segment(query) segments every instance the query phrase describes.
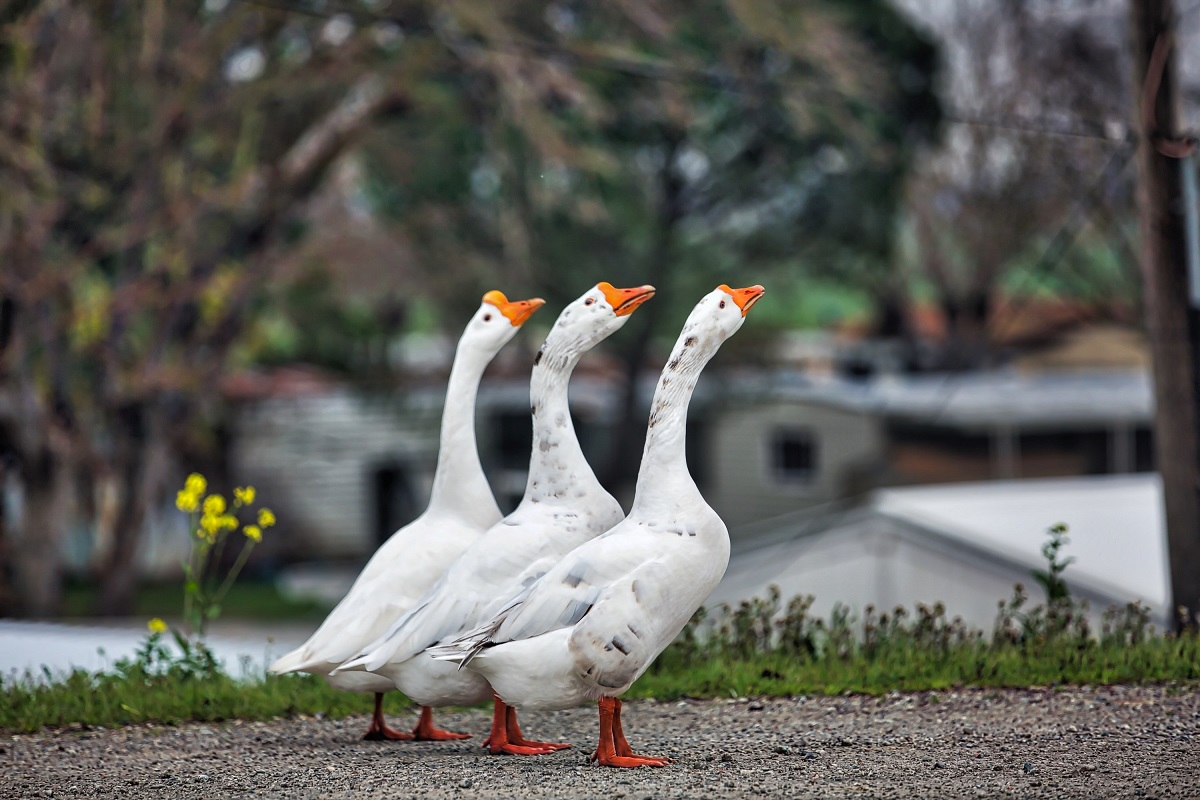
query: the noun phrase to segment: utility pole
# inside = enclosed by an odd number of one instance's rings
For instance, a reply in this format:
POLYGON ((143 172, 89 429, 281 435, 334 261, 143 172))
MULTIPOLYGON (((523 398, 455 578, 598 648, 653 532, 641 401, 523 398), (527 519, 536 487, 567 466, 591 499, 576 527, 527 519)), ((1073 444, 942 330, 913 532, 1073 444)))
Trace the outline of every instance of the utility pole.
POLYGON ((1156 398, 1155 439, 1156 459, 1163 483, 1172 608, 1177 624, 1195 628, 1200 622, 1200 364, 1200 311, 1191 299, 1198 288, 1189 286, 1184 196, 1181 165, 1195 146, 1194 139, 1176 138, 1177 94, 1173 48, 1175 14, 1173 0, 1131 0, 1133 47, 1135 117, 1138 131, 1139 195, 1142 246, 1141 265, 1156 398))

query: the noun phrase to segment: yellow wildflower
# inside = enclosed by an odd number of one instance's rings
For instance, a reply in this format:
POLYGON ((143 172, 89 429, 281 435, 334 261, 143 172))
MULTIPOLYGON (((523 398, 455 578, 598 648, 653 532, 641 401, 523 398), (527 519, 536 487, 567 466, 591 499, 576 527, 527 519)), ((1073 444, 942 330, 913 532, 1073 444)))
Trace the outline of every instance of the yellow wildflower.
POLYGON ((200 528, 211 537, 224 528, 223 515, 206 512, 200 519, 200 528))
POLYGON ((207 514, 220 515, 224 513, 227 507, 226 502, 223 496, 219 494, 213 494, 205 498, 203 505, 204 512, 207 514))
POLYGON ((150 620, 147 625, 148 630, 153 634, 160 634, 165 633, 168 629, 167 624, 160 618, 155 617, 150 620))
POLYGON ((243 532, 246 537, 256 543, 262 542, 262 531, 260 527, 256 525, 250 524, 243 527, 243 532))
POLYGON ((177 492, 176 506, 179 510, 188 513, 195 512, 199 506, 199 496, 186 489, 177 492))
POLYGON ((185 490, 195 495, 202 495, 205 491, 207 487, 206 479, 199 473, 190 473, 185 482, 185 490))
POLYGON ((258 513, 258 523, 263 529, 268 528, 276 524, 276 518, 272 511, 268 508, 261 508, 258 513))
POLYGON ((219 517, 219 521, 222 528, 229 530, 236 530, 238 526, 238 521, 236 517, 232 515, 223 515, 219 517))
POLYGON ((252 505, 256 496, 256 489, 252 486, 245 487, 238 487, 234 489, 234 493, 235 501, 242 505, 252 505))

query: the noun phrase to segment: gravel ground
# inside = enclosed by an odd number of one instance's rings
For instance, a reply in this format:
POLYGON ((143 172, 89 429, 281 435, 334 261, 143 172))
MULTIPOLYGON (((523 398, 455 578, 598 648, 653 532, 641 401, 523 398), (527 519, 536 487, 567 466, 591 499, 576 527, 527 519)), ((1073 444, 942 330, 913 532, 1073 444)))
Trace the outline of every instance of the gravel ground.
POLYGON ((597 727, 594 708, 521 716, 531 736, 574 742, 572 749, 541 757, 491 757, 477 745, 488 728, 489 714, 482 710, 437 714, 436 721, 448 729, 474 732, 473 740, 443 743, 359 741, 366 717, 335 721, 316 719, 59 732, 0 738, 0 798, 157 798, 463 798, 560 797, 647 798, 775 796, 784 797, 1200 797, 1200 688, 1106 687, 1061 690, 975 690, 890 696, 625 703, 624 724, 636 751, 646 755, 668 755, 677 761, 664 769, 611 770, 587 764, 597 727))

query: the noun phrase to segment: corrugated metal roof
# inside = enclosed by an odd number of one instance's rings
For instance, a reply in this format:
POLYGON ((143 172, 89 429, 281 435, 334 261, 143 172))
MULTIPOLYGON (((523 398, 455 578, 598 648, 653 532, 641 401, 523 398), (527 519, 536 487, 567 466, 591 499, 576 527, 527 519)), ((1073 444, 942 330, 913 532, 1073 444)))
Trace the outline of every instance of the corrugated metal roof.
POLYGON ((1010 426, 1027 428, 1051 425, 1057 429, 1150 422, 1155 408, 1150 376, 1140 371, 1099 371, 1040 373, 1030 374, 1006 370, 986 372, 904 376, 885 376, 860 382, 788 372, 749 377, 730 384, 736 396, 824 404, 911 421, 962 427, 1010 426))

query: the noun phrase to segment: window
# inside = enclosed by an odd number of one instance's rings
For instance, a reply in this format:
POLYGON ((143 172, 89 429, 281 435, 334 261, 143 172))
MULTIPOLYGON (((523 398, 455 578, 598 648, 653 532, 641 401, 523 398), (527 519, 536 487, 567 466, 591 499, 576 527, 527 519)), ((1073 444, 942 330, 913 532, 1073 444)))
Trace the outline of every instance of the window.
POLYGON ((373 470, 373 486, 375 513, 375 539, 378 544, 383 543, 396 531, 416 518, 420 511, 417 506, 408 469, 401 463, 388 463, 375 466, 373 470))
POLYGON ((530 413, 526 410, 521 412, 505 411, 495 414, 493 418, 494 442, 495 449, 494 455, 496 466, 506 470, 527 470, 529 463, 532 434, 532 422, 530 413))
POLYGON ((771 445, 771 454, 773 474, 778 481, 785 483, 809 483, 815 479, 817 468, 817 452, 815 438, 811 432, 803 430, 782 430, 775 432, 771 445))

